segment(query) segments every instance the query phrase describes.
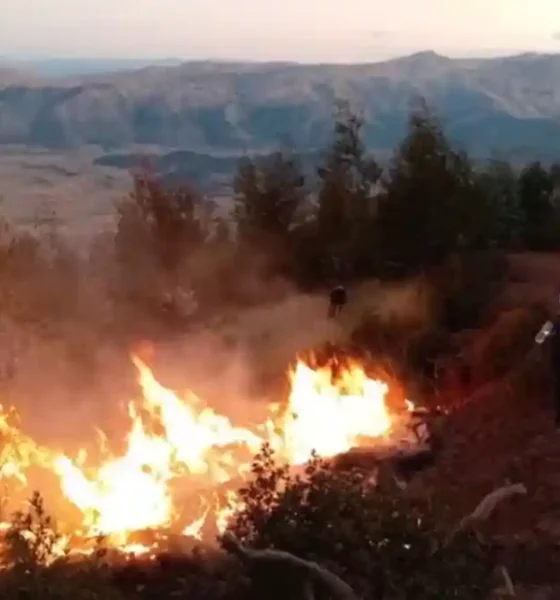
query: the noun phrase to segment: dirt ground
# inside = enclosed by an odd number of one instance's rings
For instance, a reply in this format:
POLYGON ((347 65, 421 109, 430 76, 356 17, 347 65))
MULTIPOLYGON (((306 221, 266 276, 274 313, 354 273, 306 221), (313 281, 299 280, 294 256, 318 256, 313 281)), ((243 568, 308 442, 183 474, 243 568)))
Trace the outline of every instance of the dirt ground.
MULTIPOLYGON (((505 565, 510 569, 520 598, 540 600, 557 600, 560 596, 560 433, 554 428, 554 417, 549 378, 549 364, 543 355, 531 367, 536 384, 528 387, 527 394, 521 386, 524 375, 513 369, 506 377, 464 390, 454 390, 460 407, 452 413, 445 431, 445 446, 437 466, 413 483, 421 489, 436 489, 462 514, 470 513, 484 496, 496 488, 512 483, 523 483, 527 489, 527 495, 505 503, 484 527, 482 533, 491 540, 505 565)), ((514 306, 537 303, 554 309, 560 285, 560 255, 543 255, 520 254, 511 256, 511 279, 506 290, 507 302, 514 306)))

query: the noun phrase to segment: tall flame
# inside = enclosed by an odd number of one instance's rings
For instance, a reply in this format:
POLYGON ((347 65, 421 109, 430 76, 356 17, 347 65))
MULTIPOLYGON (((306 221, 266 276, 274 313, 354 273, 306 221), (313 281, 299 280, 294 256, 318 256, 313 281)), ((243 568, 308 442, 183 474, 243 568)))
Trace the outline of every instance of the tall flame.
MULTIPOLYGON (((59 476, 62 495, 81 511, 84 536, 106 535, 112 544, 140 552, 142 548, 130 545, 131 533, 143 530, 160 530, 172 527, 179 519, 173 496, 177 484, 188 482, 193 492, 201 487, 211 491, 245 476, 250 468, 251 457, 267 441, 283 460, 292 465, 304 464, 314 452, 323 457, 331 457, 360 444, 366 439, 381 438, 391 433, 393 419, 385 401, 389 386, 384 382, 369 378, 361 366, 351 363, 334 378, 330 367, 314 369, 300 360, 290 374, 291 394, 280 412, 271 411, 267 423, 250 429, 233 425, 228 418, 217 413, 192 394, 182 398, 160 384, 146 364, 134 356, 144 400, 140 405, 131 401, 128 408, 131 422, 124 454, 110 458, 95 467, 83 467, 84 450, 76 460, 37 445, 9 423, 8 414, 0 411, 0 437, 10 436, 14 443, 5 445, 0 456, 0 479, 14 477, 25 483, 25 469, 34 464, 51 470, 59 476)), ((226 490, 221 501, 216 493, 206 494, 198 504, 198 510, 180 529, 182 535, 200 539, 206 522, 212 517, 217 530, 224 530, 230 515, 240 506, 232 487, 226 490)))
POLYGON ((291 394, 289 400, 289 410, 284 421, 281 434, 284 448, 290 463, 299 464, 306 462, 314 451, 320 456, 331 457, 359 444, 360 438, 364 437, 375 438, 387 434, 391 428, 391 418, 384 400, 389 387, 383 382, 368 378, 363 368, 354 364, 343 370, 337 378, 333 379, 330 367, 325 367, 314 370, 303 362, 299 362, 291 375, 291 394))

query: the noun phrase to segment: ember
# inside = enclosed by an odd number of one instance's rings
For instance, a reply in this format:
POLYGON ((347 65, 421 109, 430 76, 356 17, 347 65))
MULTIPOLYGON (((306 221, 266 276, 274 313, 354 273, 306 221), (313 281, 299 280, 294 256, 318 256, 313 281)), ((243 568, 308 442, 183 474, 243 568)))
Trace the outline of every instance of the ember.
POLYGON ((137 554, 150 552, 162 539, 155 534, 149 543, 137 541, 139 531, 168 532, 193 540, 210 540, 211 535, 224 530, 231 515, 238 507, 235 491, 250 471, 252 457, 266 441, 280 459, 294 466, 304 464, 315 451, 321 457, 330 458, 360 446, 388 446, 396 443, 398 432, 406 425, 412 405, 403 399, 400 413, 387 405, 388 384, 368 377, 362 366, 350 362, 334 376, 329 366, 314 368, 299 360, 290 374, 291 392, 285 404, 270 407, 269 418, 259 427, 243 427, 235 425, 226 417, 217 413, 192 394, 182 398, 160 384, 148 366, 135 355, 133 361, 137 369, 144 402, 129 404, 130 430, 126 437, 126 452, 95 465, 89 464, 86 450, 81 450, 75 459, 36 444, 16 426, 16 415, 8 410, 0 412, 0 434, 4 442, 0 457, 0 480, 27 485, 26 473, 32 466, 46 469, 58 477, 61 493, 80 515, 79 531, 73 531, 72 546, 79 537, 84 543, 102 534, 110 546, 137 554))

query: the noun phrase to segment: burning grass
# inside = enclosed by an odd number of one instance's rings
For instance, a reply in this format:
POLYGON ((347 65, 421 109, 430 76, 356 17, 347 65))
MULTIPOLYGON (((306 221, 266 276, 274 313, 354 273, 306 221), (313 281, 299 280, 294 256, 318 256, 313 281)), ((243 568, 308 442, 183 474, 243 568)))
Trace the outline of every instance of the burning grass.
POLYGON ((368 445, 387 447, 395 446, 406 433, 410 405, 402 398, 389 400, 389 383, 369 377, 361 365, 350 361, 334 368, 330 363, 320 367, 299 360, 290 371, 290 392, 285 401, 268 407, 268 416, 264 421, 239 425, 215 411, 192 393, 180 396, 160 383, 150 368, 137 355, 133 357, 143 398, 128 403, 130 425, 123 453, 113 454, 107 441, 99 447, 80 449, 72 456, 38 444, 24 433, 14 411, 3 411, 0 426, 3 442, 0 473, 11 499, 28 495, 38 472, 51 478, 45 495, 56 508, 55 515, 61 530, 60 551, 89 551, 94 540, 103 535, 106 547, 134 554, 149 554, 172 544, 179 546, 197 541, 209 542, 226 529, 230 516, 241 507, 236 491, 249 474, 253 457, 264 444, 268 444, 284 464, 294 467, 304 465, 314 453, 324 458, 333 457, 354 447, 368 445))
POLYGON ((493 585, 493 562, 485 547, 470 529, 479 521, 488 517, 500 500, 526 490, 519 485, 497 490, 484 499, 472 514, 453 527, 444 508, 433 503, 427 503, 377 483, 363 473, 345 473, 333 468, 328 462, 315 457, 307 463, 304 474, 295 474, 288 465, 278 462, 270 446, 265 446, 252 463, 252 478, 238 491, 243 504, 228 525, 228 530, 220 539, 222 546, 237 562, 216 549, 198 549, 173 556, 169 554, 125 558, 121 552, 108 561, 101 547, 78 561, 56 555, 59 537, 53 534, 39 498, 35 497, 28 515, 22 515, 13 522, 7 537, 7 549, 11 551, 12 569, 0 576, 0 592, 6 592, 10 598, 54 599, 81 598, 163 598, 184 597, 240 600, 257 596, 270 598, 299 597, 305 588, 307 598, 319 593, 347 600, 382 597, 427 600, 484 598, 493 585))
POLYGON ((16 497, 29 496, 32 489, 42 488, 55 521, 46 515, 41 496, 35 494, 26 509, 5 520, 0 596, 46 600, 190 597, 240 600, 256 592, 273 599, 297 592, 282 584, 322 586, 323 568, 338 576, 363 598, 391 595, 428 600, 446 598, 470 600, 494 586, 493 563, 487 547, 471 533, 456 530, 445 506, 407 493, 371 472, 338 468, 338 458, 359 447, 380 456, 417 442, 410 430, 416 411, 393 380, 372 373, 353 360, 297 360, 289 372, 290 389, 283 401, 269 406, 267 417, 256 422, 235 423, 189 392, 181 396, 160 383, 146 362, 133 355, 141 397, 128 403, 129 427, 122 452, 111 451, 109 440, 71 455, 37 443, 26 434, 14 411, 3 411, 0 426, 2 442, 0 474, 13 507, 16 497), (321 566, 317 580, 308 584, 301 574, 315 561, 321 566), (241 560, 241 565, 218 550, 216 539, 241 560), (262 548, 275 548, 292 554, 270 552, 259 554, 262 548))

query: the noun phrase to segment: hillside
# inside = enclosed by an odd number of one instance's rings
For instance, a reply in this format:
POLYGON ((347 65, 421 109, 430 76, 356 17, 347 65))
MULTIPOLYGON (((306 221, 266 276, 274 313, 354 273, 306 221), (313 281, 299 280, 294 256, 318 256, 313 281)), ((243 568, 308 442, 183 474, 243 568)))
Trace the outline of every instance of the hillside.
POLYGON ((100 145, 107 150, 124 149, 133 145, 149 145, 214 154, 229 154, 244 151, 266 152, 285 141, 307 152, 324 147, 330 133, 334 100, 345 99, 364 112, 368 124, 366 134, 368 145, 379 150, 391 149, 402 136, 412 96, 422 94, 436 108, 446 124, 448 133, 481 158, 497 151, 518 158, 553 158, 560 155, 560 55, 523 55, 507 58, 472 60, 455 60, 427 52, 379 63, 359 65, 317 65, 195 62, 174 66, 152 66, 128 72, 50 79, 47 83, 0 76, 0 144, 42 145, 48 148, 70 148, 88 144, 100 145))
POLYGON ((8 87, 16 86, 20 87, 33 85, 42 83, 40 79, 33 71, 9 67, 11 66, 5 66, 0 63, 0 91, 8 87))
POLYGON ((63 77, 89 74, 87 75, 102 74, 124 71, 143 68, 151 64, 155 64, 165 66, 178 65, 181 61, 175 59, 157 60, 152 61, 144 59, 128 59, 62 58, 47 58, 43 59, 13 60, 8 61, 14 68, 19 69, 31 70, 44 77, 63 77))

